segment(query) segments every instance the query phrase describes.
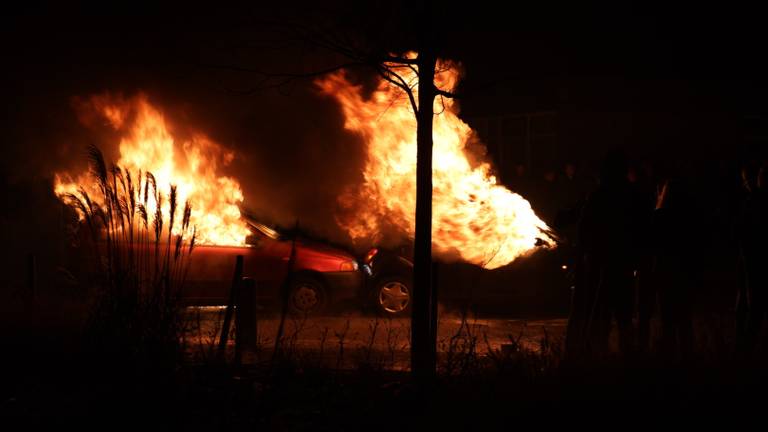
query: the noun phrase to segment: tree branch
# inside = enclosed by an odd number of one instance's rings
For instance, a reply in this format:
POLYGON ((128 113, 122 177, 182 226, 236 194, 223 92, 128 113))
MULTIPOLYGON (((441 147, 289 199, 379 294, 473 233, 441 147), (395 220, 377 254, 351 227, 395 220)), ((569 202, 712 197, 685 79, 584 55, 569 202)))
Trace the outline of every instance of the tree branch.
POLYGON ((391 63, 411 65, 418 65, 418 57, 413 59, 409 59, 404 57, 394 56, 387 55, 380 58, 377 60, 383 63, 391 63))
POLYGON ((443 96, 443 97, 453 99, 459 97, 454 93, 450 92, 436 88, 435 89, 436 95, 443 96))
POLYGON ((442 107, 441 111, 433 114, 435 115, 439 115, 443 113, 446 109, 444 97, 441 94, 440 96, 440 100, 442 107))
POLYGON ((254 73, 269 78, 297 79, 306 78, 312 78, 355 66, 359 66, 363 64, 355 60, 330 67, 306 73, 272 73, 261 70, 234 65, 218 64, 204 64, 198 65, 207 68, 228 70, 240 72, 254 73))
POLYGON ((376 68, 379 74, 386 80, 402 89, 408 96, 410 102, 414 111, 414 113, 418 113, 418 106, 414 97, 412 88, 408 84, 400 75, 394 72, 390 69, 383 65, 377 65, 376 68), (399 81, 396 81, 391 77, 393 76, 399 81))

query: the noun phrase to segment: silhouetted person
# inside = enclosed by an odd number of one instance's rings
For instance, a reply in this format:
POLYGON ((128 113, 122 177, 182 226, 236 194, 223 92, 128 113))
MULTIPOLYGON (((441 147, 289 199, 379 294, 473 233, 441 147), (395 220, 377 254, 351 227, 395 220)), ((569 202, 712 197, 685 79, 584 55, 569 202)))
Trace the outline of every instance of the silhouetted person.
POLYGON ((650 344, 650 332, 651 318, 654 312, 657 299, 657 287, 652 278, 653 247, 651 226, 653 214, 657 206, 658 187, 654 179, 651 166, 646 164, 640 167, 631 167, 628 171, 628 178, 640 207, 640 211, 638 215, 639 225, 638 248, 636 277, 638 324, 637 336, 638 340, 638 347, 641 352, 647 351, 650 344))
POLYGON ((578 171, 574 162, 567 162, 564 166, 562 173, 556 180, 557 185, 556 189, 558 194, 557 211, 554 222, 554 226, 561 235, 567 237, 568 243, 575 244, 577 240, 577 234, 576 229, 588 194, 593 187, 592 182, 585 176, 578 171))
POLYGON ((587 200, 579 226, 580 250, 581 258, 578 264, 571 316, 569 321, 567 347, 570 352, 600 354, 607 351, 612 318, 616 320, 619 333, 620 350, 625 354, 631 351, 633 343, 632 321, 633 301, 633 273, 635 269, 637 246, 639 205, 627 178, 627 166, 624 157, 617 152, 607 156, 601 169, 600 184, 587 200))
POLYGON ((561 195, 559 189, 556 171, 552 169, 547 169, 542 177, 536 186, 537 213, 549 224, 553 224, 557 212, 559 208, 561 195))
POLYGON ((575 163, 571 162, 567 162, 563 168, 562 174, 558 179, 558 188, 560 193, 559 208, 561 211, 567 209, 580 208, 591 188, 588 180, 578 171, 575 163))
POLYGON ((650 236, 653 254, 652 283, 656 289, 662 326, 662 351, 674 356, 679 355, 684 358, 693 351, 693 330, 691 313, 692 293, 692 275, 695 267, 694 258, 695 239, 691 232, 692 225, 685 206, 681 183, 672 180, 664 183, 660 189, 657 206, 653 214, 650 236))
MULTIPOLYGON (((554 267, 555 271, 565 270, 565 281, 569 286, 573 286, 576 276, 577 265, 580 255, 578 247, 578 226, 586 198, 591 189, 589 181, 579 172, 573 162, 567 162, 557 180, 557 187, 559 195, 557 212, 552 226, 557 232, 560 238, 560 244, 553 254, 556 261, 554 267)), ((557 282, 562 286, 563 280, 561 275, 557 282)))
POLYGON ((515 171, 513 179, 511 185, 512 190, 527 199, 530 199, 530 196, 533 191, 533 186, 525 165, 521 163, 515 164, 515 171))
POLYGON ((746 320, 738 337, 742 348, 748 351, 754 350, 764 320, 768 311, 768 202, 765 167, 747 166, 742 171, 742 176, 747 193, 742 206, 738 227, 738 235, 744 274, 744 285, 740 291, 740 303, 746 307, 746 320))

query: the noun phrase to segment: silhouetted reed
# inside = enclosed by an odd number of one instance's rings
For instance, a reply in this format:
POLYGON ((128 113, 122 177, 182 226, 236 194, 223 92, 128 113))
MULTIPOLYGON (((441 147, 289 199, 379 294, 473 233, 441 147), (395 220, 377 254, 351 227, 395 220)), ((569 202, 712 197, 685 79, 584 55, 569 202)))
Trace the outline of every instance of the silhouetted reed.
POLYGON ((189 258, 195 247, 196 227, 190 225, 192 208, 189 202, 185 202, 181 226, 176 226, 176 217, 178 196, 176 186, 170 184, 167 196, 168 207, 163 207, 166 196, 150 172, 135 174, 114 164, 109 170, 101 152, 95 145, 88 148, 91 176, 95 181, 95 187, 89 189, 81 184, 77 193, 68 193, 64 199, 76 209, 89 231, 95 277, 95 292, 92 313, 87 326, 90 347, 99 353, 134 364, 172 365, 178 362, 183 351, 182 322, 179 300, 179 293, 187 273, 189 258))

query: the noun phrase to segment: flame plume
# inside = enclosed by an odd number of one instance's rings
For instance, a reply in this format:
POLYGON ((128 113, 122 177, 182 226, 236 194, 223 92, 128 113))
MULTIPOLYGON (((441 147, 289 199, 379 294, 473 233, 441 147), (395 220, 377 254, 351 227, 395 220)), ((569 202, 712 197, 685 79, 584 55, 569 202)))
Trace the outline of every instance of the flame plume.
MULTIPOLYGON (((433 250, 444 259, 459 259, 490 269, 501 267, 530 252, 539 244, 550 247, 555 246, 546 224, 535 214, 527 200, 498 183, 488 162, 474 162, 467 150, 468 143, 478 142, 474 131, 458 117, 458 109, 453 100, 439 97, 435 100, 433 131, 433 250)), ((413 237, 415 229, 416 177, 416 120, 410 102, 402 90, 382 79, 370 97, 365 97, 361 86, 353 85, 342 71, 316 81, 322 92, 335 98, 341 106, 345 119, 345 128, 360 135, 367 145, 367 159, 363 174, 363 186, 348 190, 339 197, 339 204, 349 217, 338 217, 339 223, 355 241, 383 241, 386 232, 393 227, 400 233, 413 237)), ((437 88, 451 90, 458 83, 458 70, 449 63, 441 62, 436 73, 437 88)), ((400 67, 398 71, 411 85, 417 83, 416 71, 400 67)))
MULTIPOLYGON (((249 230, 240 217, 239 204, 244 200, 240 184, 233 178, 219 175, 219 168, 230 163, 234 155, 204 135, 196 132, 184 140, 174 136, 164 115, 148 101, 146 95, 140 94, 130 99, 116 98, 106 95, 92 97, 88 102, 88 106, 101 120, 105 120, 120 136, 119 145, 120 158, 115 169, 125 173, 132 190, 131 197, 135 195, 140 204, 143 217, 159 212, 173 222, 176 203, 191 203, 191 210, 185 209, 183 224, 177 224, 172 229, 175 234, 189 226, 196 227, 197 242, 201 244, 232 245, 243 245, 249 230), (136 176, 137 184, 134 189, 129 175, 136 176)), ((55 193, 62 199, 70 193, 81 194, 81 189, 93 198, 100 195, 95 192, 97 187, 89 173, 72 174, 64 172, 55 174, 55 193)))

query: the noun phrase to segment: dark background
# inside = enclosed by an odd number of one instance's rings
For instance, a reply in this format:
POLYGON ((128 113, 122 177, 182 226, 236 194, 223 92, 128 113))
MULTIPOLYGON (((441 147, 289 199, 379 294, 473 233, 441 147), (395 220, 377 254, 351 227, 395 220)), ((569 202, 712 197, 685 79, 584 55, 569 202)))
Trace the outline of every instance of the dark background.
MULTIPOLYGON (((85 146, 100 139, 78 122, 71 99, 109 91, 132 95, 142 90, 176 123, 191 124, 237 154, 227 173, 238 177, 246 195, 246 204, 269 221, 289 226, 297 217, 314 234, 340 242, 345 240, 333 221, 336 196, 343 186, 359 181, 364 151, 358 139, 345 133, 339 110, 332 100, 320 98, 307 80, 277 89, 258 88, 254 74, 220 66, 241 66, 274 71, 308 70, 334 60, 319 53, 268 43, 259 22, 277 9, 261 5, 231 6, 213 5, 122 6, 37 4, 2 15, 3 100, 0 171, 4 253, 3 265, 16 270, 30 251, 52 264, 56 262, 56 248, 61 242, 60 207, 49 191, 53 172, 84 165, 85 146)), ((750 3, 695 4, 660 2, 584 3, 568 6, 470 2, 439 5, 442 52, 462 63, 466 76, 460 87, 462 115, 484 135, 492 134, 481 126, 487 118, 542 112, 554 113, 555 139, 548 148, 536 149, 532 175, 574 159, 588 172, 609 148, 622 148, 637 161, 650 162, 662 170, 678 173, 701 185, 700 194, 738 182, 738 163, 763 151, 766 133, 765 30, 759 5, 750 3)), ((337 9, 364 21, 388 23, 409 20, 407 4, 375 2, 363 7, 336 2, 323 5, 324 13, 337 9)), ((3 271, 6 286, 18 285, 23 278, 19 271, 3 271)), ((487 136, 492 159, 505 143, 487 136)), ((298 4, 296 14, 313 15, 309 6, 298 4)))

